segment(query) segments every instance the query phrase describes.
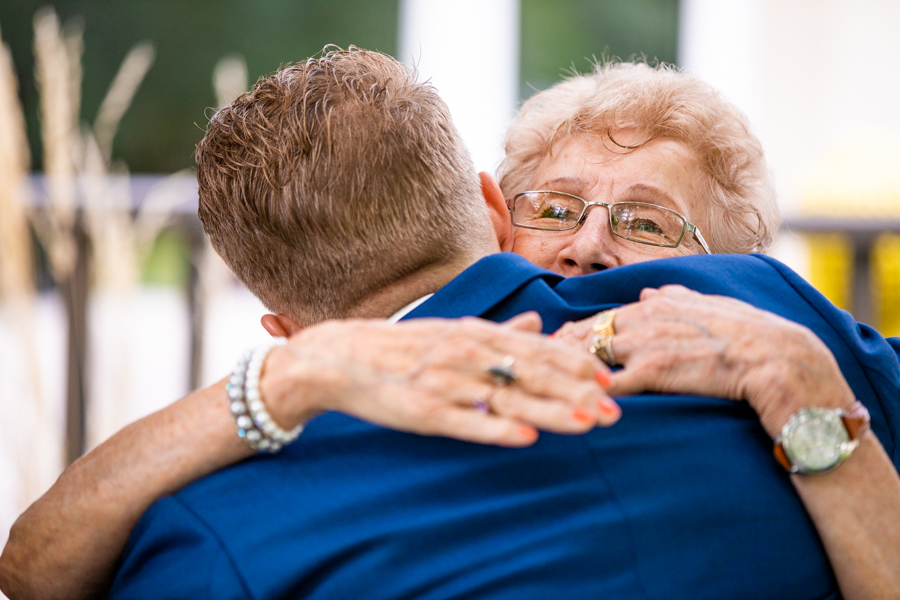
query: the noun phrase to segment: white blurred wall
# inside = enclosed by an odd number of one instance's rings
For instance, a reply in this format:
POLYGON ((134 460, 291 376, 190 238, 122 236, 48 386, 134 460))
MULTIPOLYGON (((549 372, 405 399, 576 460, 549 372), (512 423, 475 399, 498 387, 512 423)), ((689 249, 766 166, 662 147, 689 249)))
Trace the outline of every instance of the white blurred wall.
POLYGON ((66 338, 59 333, 65 331, 64 308, 55 294, 41 294, 31 308, 31 315, 26 317, 13 311, 9 305, 0 305, 0 411, 3 417, 0 421, 0 548, 5 544, 9 529, 15 519, 31 502, 54 482, 62 468, 63 451, 66 338), (33 341, 37 361, 28 361, 29 336, 33 341))
MULTIPOLYGON (((811 191, 827 179, 840 186, 843 180, 876 188, 882 184, 871 180, 883 177, 890 186, 890 164, 900 164, 896 141, 900 136, 900 121, 895 116, 900 107, 900 39, 895 30, 900 22, 900 2, 887 0, 682 0, 679 42, 679 63, 715 86, 747 113, 765 148, 785 214, 796 214, 811 191), (857 168, 837 158, 849 148, 859 163, 886 165, 860 177, 857 168), (842 180, 839 170, 848 169, 842 180)), ((803 272, 805 250, 801 241, 787 236, 774 253, 803 272)))
POLYGON ((222 286, 212 297, 207 308, 206 331, 203 347, 203 361, 201 371, 201 384, 205 386, 215 383, 229 374, 240 356, 247 350, 269 339, 269 335, 265 331, 260 323, 260 317, 269 312, 256 297, 240 284, 233 280, 228 284, 222 286))
MULTIPOLYGON (((94 291, 89 307, 88 446, 93 447, 129 423, 177 400, 188 392, 189 348, 189 323, 185 293, 177 288, 142 286, 130 300, 94 291)), ((33 308, 33 331, 36 342, 40 385, 44 409, 39 417, 28 359, 24 352, 19 317, 0 304, 0 415, 6 416, 0 423, 0 549, 5 543, 11 526, 17 516, 53 483, 62 470, 65 413, 66 349, 66 325, 61 303, 55 293, 40 294, 33 308)), ((205 385, 226 377, 242 352, 268 338, 258 321, 266 309, 249 291, 229 278, 215 290, 208 307, 202 378, 205 385)))
MULTIPOLYGON (((129 304, 123 305, 119 299, 95 293, 91 300, 89 316, 89 367, 88 446, 95 446, 129 423, 166 406, 188 393, 190 354, 190 328, 187 299, 183 290, 164 286, 141 286, 129 304)), ((229 275, 212 292, 206 311, 201 384, 205 386, 216 382, 228 375, 242 353, 269 338, 260 323, 260 317, 267 312, 259 300, 229 275)))
POLYGON ((400 0, 399 54, 398 59, 417 66, 421 80, 431 80, 449 107, 455 123, 472 154, 476 169, 493 173, 500 160, 503 133, 516 108, 519 86, 519 0, 456 0, 452 2, 439 2, 432 0, 400 0))

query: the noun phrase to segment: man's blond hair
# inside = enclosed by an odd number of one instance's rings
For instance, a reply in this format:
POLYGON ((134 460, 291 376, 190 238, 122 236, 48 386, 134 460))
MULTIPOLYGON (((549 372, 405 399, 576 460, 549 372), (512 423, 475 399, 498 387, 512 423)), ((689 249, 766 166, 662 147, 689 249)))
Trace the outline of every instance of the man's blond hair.
POLYGON ((525 103, 508 130, 505 145, 506 156, 500 168, 500 185, 507 198, 527 189, 541 161, 551 154, 554 144, 569 136, 584 136, 598 141, 613 140, 607 147, 616 152, 630 152, 633 148, 615 145, 615 132, 628 128, 640 129, 647 141, 657 137, 669 137, 684 144, 695 154, 706 176, 702 184, 702 199, 694 205, 701 213, 694 219, 705 224, 704 235, 715 253, 762 252, 770 246, 780 223, 780 216, 772 183, 759 141, 751 131, 746 116, 710 86, 694 76, 667 65, 652 67, 642 63, 608 63, 597 66, 592 74, 571 77, 534 96, 525 103))
POLYGON ((446 107, 431 85, 417 82, 414 70, 383 54, 352 48, 336 49, 260 80, 251 91, 214 115, 196 153, 200 201, 199 216, 215 248, 238 277, 270 310, 288 315, 304 324, 345 316, 368 295, 427 267, 447 263, 468 252, 487 252, 493 235, 474 167, 446 107))

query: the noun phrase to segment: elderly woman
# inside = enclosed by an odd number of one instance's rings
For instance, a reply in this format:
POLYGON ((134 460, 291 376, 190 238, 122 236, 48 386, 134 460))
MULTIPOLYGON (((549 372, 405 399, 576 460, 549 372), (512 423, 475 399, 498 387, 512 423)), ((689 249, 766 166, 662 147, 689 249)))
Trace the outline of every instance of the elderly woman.
MULTIPOLYGON (((761 149, 742 115, 698 80, 673 70, 628 64, 602 66, 591 76, 575 77, 529 99, 511 127, 499 185, 483 173, 484 197, 493 204, 508 202, 512 222, 499 226, 500 245, 560 274, 573 276, 653 259, 696 253, 746 253, 766 249, 779 220, 761 149)), ((554 341, 526 339, 521 333, 540 329, 529 315, 505 326, 434 321, 395 326, 372 322, 333 323, 307 329, 290 342, 295 350, 307 345, 340 360, 349 339, 366 340, 355 348, 354 361, 376 364, 378 355, 393 346, 415 357, 467 331, 476 343, 516 355, 518 369, 540 361, 545 352, 564 352, 558 341, 569 342, 576 352, 592 349, 625 369, 602 381, 613 395, 651 390, 716 395, 748 401, 773 439, 791 414, 812 404, 842 409, 854 399, 826 347, 807 330, 733 300, 702 296, 679 287, 645 291, 640 302, 615 311, 614 335, 593 339, 595 319, 564 325, 554 341), (746 349, 736 357, 721 350, 723 342, 746 349)), ((131 529, 151 502, 214 470, 249 456, 251 452, 235 435, 225 404, 224 382, 197 392, 121 432, 68 470, 52 490, 19 519, 4 555, 6 584, 17 584, 25 594, 80 597, 102 588, 131 529)), ((381 378, 366 372, 366 397, 334 396, 324 381, 321 394, 304 397, 292 392, 289 367, 280 368, 274 356, 262 378, 269 379, 267 401, 274 419, 287 429, 324 410, 338 410, 397 429, 512 446, 532 444, 537 433, 525 424, 551 431, 573 433, 616 422, 619 409, 609 400, 588 413, 564 392, 572 382, 562 378, 547 395, 558 400, 536 407, 528 393, 490 407, 458 405, 458 399, 442 393, 483 374, 460 361, 443 386, 415 387, 422 383, 382 364, 381 378), (411 387, 397 394, 398 377, 411 387)), ((853 463, 822 479, 792 479, 824 541, 843 589, 870 595, 889 593, 898 537, 897 502, 900 480, 876 437, 864 434, 853 463)), ((262 323, 274 335, 294 334, 295 325, 281 315, 268 315, 262 323)))

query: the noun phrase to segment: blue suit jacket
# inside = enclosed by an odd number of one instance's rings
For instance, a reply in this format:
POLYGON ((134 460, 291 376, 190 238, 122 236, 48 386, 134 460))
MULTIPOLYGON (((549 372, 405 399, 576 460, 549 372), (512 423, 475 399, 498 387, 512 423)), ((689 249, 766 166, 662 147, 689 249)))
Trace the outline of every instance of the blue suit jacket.
MULTIPOLYGON (((718 399, 669 395, 645 395, 620 399, 624 414, 618 425, 579 436, 543 434, 532 448, 506 449, 388 431, 336 413, 315 419, 297 442, 276 456, 259 456, 212 475, 153 505, 133 533, 112 591, 112 598, 427 598, 712 598, 838 598, 836 583, 820 541, 784 470, 772 459, 772 443, 747 404, 718 399)), ((854 392, 870 409, 874 430, 897 466, 900 412, 899 340, 888 341, 836 308, 784 266, 763 256, 691 257, 654 261, 566 280, 514 256, 506 254, 483 258, 408 317, 479 315, 497 321, 534 308, 542 314, 546 331, 636 298, 643 287, 678 282, 699 291, 736 297, 810 327, 829 345, 854 392)))

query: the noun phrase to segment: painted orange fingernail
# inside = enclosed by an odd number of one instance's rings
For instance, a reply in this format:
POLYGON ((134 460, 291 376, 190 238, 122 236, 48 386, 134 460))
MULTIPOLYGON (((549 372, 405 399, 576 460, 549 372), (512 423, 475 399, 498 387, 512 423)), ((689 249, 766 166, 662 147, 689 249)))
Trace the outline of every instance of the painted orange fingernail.
POLYGON ((550 337, 551 339, 555 337, 557 332, 554 332, 549 335, 549 339, 550 337))
POLYGON ((605 389, 609 389, 612 385, 612 381, 609 374, 605 370, 597 369, 594 374, 595 379, 599 385, 605 389))
POLYGON ((536 429, 531 426, 523 425, 519 427, 519 432, 521 437, 531 440, 535 440, 538 436, 538 433, 536 429))
POLYGON ((607 417, 612 417, 620 414, 621 410, 617 404, 611 400, 607 399, 602 399, 597 402, 598 409, 607 417))
POLYGON ((596 419, 595 415, 584 409, 580 408, 576 408, 572 410, 572 415, 574 419, 583 423, 593 423, 596 419))

